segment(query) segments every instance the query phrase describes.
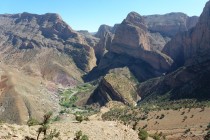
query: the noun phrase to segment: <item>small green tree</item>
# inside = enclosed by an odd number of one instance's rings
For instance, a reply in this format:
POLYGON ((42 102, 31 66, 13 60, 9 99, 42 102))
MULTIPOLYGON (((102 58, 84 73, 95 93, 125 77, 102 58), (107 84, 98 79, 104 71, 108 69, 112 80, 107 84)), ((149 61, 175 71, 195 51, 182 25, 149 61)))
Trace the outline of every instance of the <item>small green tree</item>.
POLYGON ((139 129, 138 136, 140 140, 146 140, 148 137, 149 136, 146 130, 142 129, 139 129))
POLYGON ((132 128, 134 130, 136 130, 138 122, 139 121, 135 121, 132 128))
POLYGON ((88 136, 87 135, 83 135, 82 131, 81 130, 76 132, 74 140, 89 140, 88 136))
POLYGON ((25 140, 37 140, 34 138, 32 138, 28 136, 25 136, 25 140))
POLYGON ((41 123, 39 121, 33 118, 30 118, 27 122, 27 124, 30 128, 30 126, 39 125, 41 123))
POLYGON ((75 136, 74 140, 80 140, 80 139, 82 135, 82 131, 80 130, 81 131, 77 131, 75 135, 76 137, 75 136))
POLYGON ((47 130, 49 127, 50 117, 52 116, 52 112, 50 112, 44 115, 44 119, 42 123, 40 124, 41 126, 42 127, 38 128, 37 133, 38 131, 37 140, 38 140, 41 133, 43 132, 45 137, 45 134, 46 136, 47 130))
POLYGON ((60 134, 61 133, 56 131, 58 130, 54 129, 55 130, 51 131, 49 135, 45 135, 47 136, 42 140, 51 140, 55 137, 58 138, 60 134))
POLYGON ((156 133, 152 135, 149 135, 155 140, 166 140, 166 136, 165 135, 164 136, 162 132, 158 133, 160 134, 156 133))
POLYGON ((207 130, 210 130, 210 122, 207 126, 207 130))
MULTIPOLYGON (((44 133, 44 137, 43 140, 51 140, 55 137, 59 137, 60 133, 61 132, 57 132, 57 131, 55 128, 52 132, 51 130, 48 136, 47 133, 47 131, 49 127, 50 119, 52 115, 52 112, 50 112, 46 114, 42 117, 44 118, 42 123, 37 123, 39 122, 34 119, 28 119, 30 120, 26 123, 30 126, 38 124, 42 126, 40 127, 39 127, 37 131, 38 133, 36 140, 39 140, 39 137, 42 132, 44 133)), ((26 135, 25 140, 35 140, 35 139, 28 136, 27 137, 26 135)))
POLYGON ((87 135, 83 135, 81 138, 81 140, 89 140, 88 136, 87 135))
POLYGON ((151 137, 155 140, 161 140, 161 136, 157 134, 155 134, 151 137))
POLYGON ((81 115, 75 115, 75 119, 79 122, 81 123, 84 119, 85 118, 81 115))
POLYGON ((204 136, 204 140, 210 140, 210 122, 207 126, 206 130, 208 131, 205 137, 204 136))
POLYGON ((210 130, 209 130, 204 138, 204 140, 210 140, 210 130))

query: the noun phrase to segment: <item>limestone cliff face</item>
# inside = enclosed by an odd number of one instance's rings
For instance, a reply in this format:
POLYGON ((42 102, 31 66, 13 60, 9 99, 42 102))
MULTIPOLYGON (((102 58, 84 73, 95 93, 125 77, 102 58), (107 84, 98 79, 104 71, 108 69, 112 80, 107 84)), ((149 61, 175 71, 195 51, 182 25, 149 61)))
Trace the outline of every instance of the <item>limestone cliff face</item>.
POLYGON ((172 60, 168 57, 157 50, 157 48, 155 49, 156 46, 152 46, 150 40, 152 37, 148 31, 143 18, 139 14, 132 12, 127 17, 119 26, 115 31, 115 35, 110 48, 109 51, 119 54, 126 54, 135 58, 141 59, 146 62, 148 63, 154 68, 161 71, 167 71, 170 67, 172 63, 172 60))
POLYGON ((187 32, 178 35, 167 44, 164 48, 162 52, 171 57, 175 62, 177 66, 181 66, 185 64, 191 64, 197 62, 205 61, 205 60, 209 59, 209 55, 208 54, 210 50, 210 39, 209 41, 210 33, 210 14, 209 16, 210 8, 210 2, 208 2, 205 7, 202 13, 196 26, 187 32))
MULTIPOLYGON (((144 44, 144 49, 148 50, 148 41, 149 43, 150 50, 154 51, 158 50, 161 51, 167 42, 178 33, 190 30, 191 28, 195 26, 198 21, 198 17, 196 16, 190 17, 183 13, 170 13, 162 15, 155 15, 141 16, 137 13, 135 12, 131 12, 123 22, 126 24, 127 22, 131 26, 136 26, 140 28, 142 30, 146 32, 147 33, 143 35, 139 35, 143 38, 137 42, 139 38, 136 39, 134 35, 133 36, 129 35, 133 33, 129 32, 129 29, 132 30, 132 27, 123 27, 128 29, 127 33, 129 34, 127 35, 122 35, 123 33, 122 28, 123 28, 122 24, 117 24, 113 27, 106 25, 102 25, 100 26, 98 31, 95 36, 100 39, 100 41, 94 48, 96 55, 98 63, 98 65, 100 61, 103 56, 107 51, 110 48, 112 40, 117 29, 119 27, 118 34, 120 34, 124 37, 123 41, 128 43, 136 43, 131 45, 135 46, 143 44, 144 44), (120 29, 121 31, 120 33, 119 31, 120 29)), ((119 36, 114 38, 117 40, 121 37, 119 36)))
POLYGON ((113 27, 106 25, 101 25, 98 30, 98 31, 95 36, 99 38, 100 40, 96 46, 95 44, 94 51, 95 49, 95 53, 97 60, 97 65, 98 63, 99 65, 100 61, 104 55, 107 51, 107 49, 109 49, 111 45, 112 40, 116 29, 118 25, 117 24, 113 27))
POLYGON ((98 43, 100 39, 99 38, 94 36, 94 34, 89 32, 86 30, 80 30, 78 31, 77 31, 80 35, 84 37, 84 38, 88 44, 90 46, 94 48, 98 43))
POLYGON ((146 23, 149 30, 153 32, 158 32, 164 36, 167 36, 171 38, 177 34, 177 33, 187 31, 196 25, 197 21, 198 21, 198 17, 196 16, 190 17, 183 13, 167 13, 169 14, 159 15, 154 15, 144 16, 145 22, 146 23))
POLYGON ((101 25, 98 30, 96 34, 95 33, 95 37, 99 38, 103 38, 106 33, 114 33, 113 29, 114 28, 110 26, 103 24, 105 25, 101 25))
POLYGON ((99 103, 97 104, 104 105, 110 101, 118 101, 123 103, 127 105, 135 106, 138 99, 137 93, 136 90, 136 81, 132 78, 134 78, 130 72, 128 68, 118 68, 111 70, 101 81, 98 87, 95 91, 91 96, 88 102, 88 104, 99 103))
POLYGON ((166 43, 171 39, 163 36, 158 32, 151 32, 148 28, 145 22, 144 18, 137 13, 131 12, 121 24, 117 24, 112 28, 104 25, 100 27, 98 32, 98 36, 102 37, 99 42, 99 43, 95 48, 96 55, 99 61, 97 67, 93 69, 90 73, 84 77, 85 80, 90 81, 97 78, 101 76, 105 76, 107 72, 111 69, 121 67, 125 67, 125 66, 129 67, 132 72, 140 81, 144 81, 150 78, 159 76, 163 73, 169 70, 173 62, 171 58, 164 54, 160 52, 163 48, 166 43))

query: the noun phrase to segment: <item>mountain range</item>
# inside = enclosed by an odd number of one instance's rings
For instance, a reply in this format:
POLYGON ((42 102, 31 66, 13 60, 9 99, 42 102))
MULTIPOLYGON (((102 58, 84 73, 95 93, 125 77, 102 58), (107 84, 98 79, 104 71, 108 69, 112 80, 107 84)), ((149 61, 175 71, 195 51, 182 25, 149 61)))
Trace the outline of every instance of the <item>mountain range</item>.
POLYGON ((135 12, 130 12, 124 20, 120 23, 116 24, 112 27, 107 25, 101 25, 95 35, 86 31, 75 31, 66 23, 62 19, 58 14, 49 13, 41 15, 27 13, 13 14, 6 14, 0 15, 0 104, 0 120, 13 123, 25 124, 29 118, 34 117, 39 119, 48 109, 58 113, 60 109, 59 99, 60 91, 89 83, 94 83, 94 89, 85 96, 82 100, 78 99, 77 104, 81 106, 90 105, 102 106, 111 101, 118 101, 129 106, 135 106, 139 103, 153 101, 160 97, 167 95, 167 100, 191 99, 206 100, 210 100, 210 59, 209 55, 210 49, 210 2, 207 3, 200 17, 190 17, 183 13, 170 13, 163 15, 156 15, 142 16, 135 12))

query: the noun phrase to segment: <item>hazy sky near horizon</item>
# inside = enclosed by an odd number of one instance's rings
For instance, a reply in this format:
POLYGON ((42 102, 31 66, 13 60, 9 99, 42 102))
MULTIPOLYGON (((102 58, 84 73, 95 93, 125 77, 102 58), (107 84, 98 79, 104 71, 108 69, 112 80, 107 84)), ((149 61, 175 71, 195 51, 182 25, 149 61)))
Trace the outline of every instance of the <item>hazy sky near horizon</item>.
POLYGON ((190 16, 194 15, 199 16, 204 8, 205 4, 208 0, 1 0, 0 5, 0 14, 10 13, 10 14, 26 12, 38 14, 51 13, 57 13, 61 15, 62 19, 66 22, 75 30, 87 30, 91 32, 96 32, 101 24, 106 24, 112 26, 116 23, 120 23, 127 15, 129 12, 134 11, 142 15, 161 14, 172 12, 181 12, 185 13, 190 16))

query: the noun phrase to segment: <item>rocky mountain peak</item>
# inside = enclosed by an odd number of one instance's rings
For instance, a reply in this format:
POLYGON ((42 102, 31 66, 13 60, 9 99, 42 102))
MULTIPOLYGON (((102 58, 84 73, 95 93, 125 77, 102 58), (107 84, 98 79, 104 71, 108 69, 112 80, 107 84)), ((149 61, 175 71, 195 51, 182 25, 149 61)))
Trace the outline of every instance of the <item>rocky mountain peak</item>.
POLYGON ((39 23, 50 22, 56 23, 59 22, 63 22, 63 21, 60 15, 56 13, 47 13, 42 15, 27 13, 28 12, 25 12, 21 13, 12 15, 8 15, 8 17, 11 17, 17 20, 15 21, 16 25, 17 23, 22 22, 31 22, 35 20, 39 21, 39 23))
POLYGON ((139 14, 135 12, 130 12, 127 16, 125 20, 135 24, 139 24, 140 23, 144 24, 145 22, 144 23, 144 18, 139 14))
POLYGON ((190 17, 183 13, 179 12, 173 12, 171 13, 170 13, 162 15, 152 15, 144 16, 145 22, 149 30, 153 32, 158 32, 162 34, 163 36, 167 36, 171 38, 175 36, 176 34, 180 32, 187 31, 196 25, 197 21, 198 21, 198 17, 196 16, 190 17))
POLYGON ((106 33, 111 33, 112 31, 112 27, 104 24, 100 26, 96 34, 94 35, 99 38, 103 38, 106 33))
POLYGON ((199 19, 199 23, 206 23, 206 22, 210 23, 210 1, 208 1, 205 6, 201 15, 199 19))
POLYGON ((144 30, 147 30, 147 28, 145 24, 144 17, 139 14, 135 12, 131 12, 127 15, 126 19, 121 23, 126 24, 131 24, 136 26, 144 30))

